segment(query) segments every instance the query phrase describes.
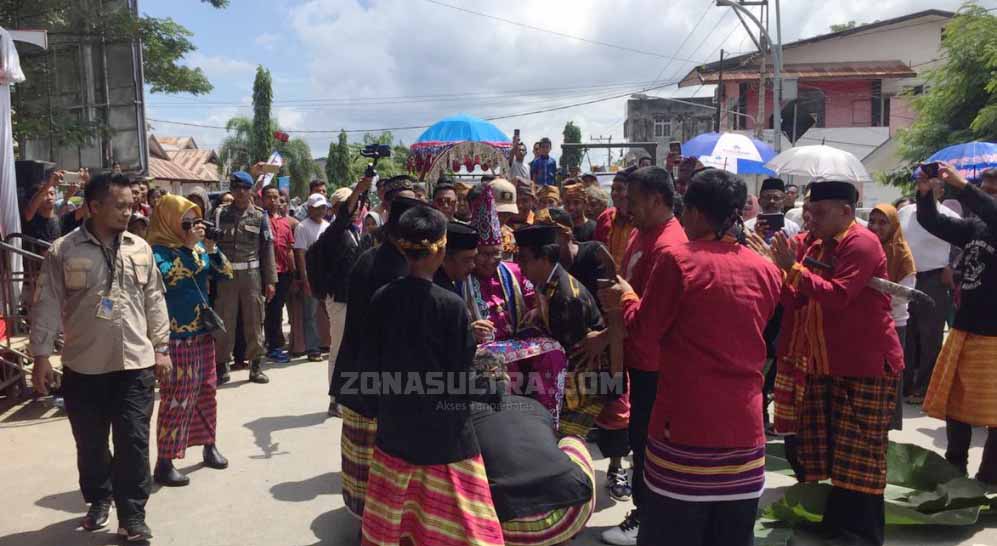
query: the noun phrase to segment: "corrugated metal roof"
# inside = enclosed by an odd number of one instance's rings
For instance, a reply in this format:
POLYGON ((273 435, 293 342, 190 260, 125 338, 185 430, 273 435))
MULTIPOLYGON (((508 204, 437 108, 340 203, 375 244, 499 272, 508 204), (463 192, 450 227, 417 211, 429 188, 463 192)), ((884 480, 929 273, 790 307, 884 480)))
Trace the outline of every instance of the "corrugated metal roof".
MULTIPOLYGON (((783 70, 782 78, 796 78, 809 80, 832 79, 860 79, 909 78, 916 77, 917 73, 901 61, 874 61, 870 62, 816 63, 786 65, 783 70)), ((726 69, 723 75, 724 81, 755 81, 759 79, 759 72, 758 67, 749 67, 731 71, 726 69)), ((702 82, 708 84, 716 84, 719 79, 719 72, 706 72, 699 75, 702 82)), ((770 78, 773 70, 769 64, 767 72, 770 78)))
POLYGON ((185 169, 199 176, 205 181, 217 181, 220 179, 218 166, 218 156, 213 150, 191 149, 174 152, 169 153, 171 161, 178 164, 185 169))
MULTIPOLYGON (((155 179, 165 181, 194 182, 204 182, 206 181, 202 176, 191 171, 174 162, 153 157, 149 157, 149 175, 155 179)), ((206 180, 209 181, 217 181, 217 177, 206 180)))

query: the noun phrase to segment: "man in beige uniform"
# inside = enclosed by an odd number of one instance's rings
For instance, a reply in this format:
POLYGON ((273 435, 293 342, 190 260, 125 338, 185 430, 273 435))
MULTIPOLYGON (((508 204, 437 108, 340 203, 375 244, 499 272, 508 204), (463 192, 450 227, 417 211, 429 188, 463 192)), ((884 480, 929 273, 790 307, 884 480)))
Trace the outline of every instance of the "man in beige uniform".
POLYGON ((268 383, 269 379, 262 371, 262 328, 264 312, 264 295, 267 302, 274 296, 277 276, 272 236, 266 211, 252 204, 250 190, 254 184, 253 178, 247 173, 240 171, 230 177, 230 190, 235 200, 230 204, 219 207, 215 215, 215 224, 221 235, 217 245, 232 264, 235 275, 233 280, 219 280, 215 308, 225 324, 226 332, 219 331, 216 337, 216 354, 219 386, 229 380, 228 362, 235 346, 236 321, 241 315, 242 329, 246 339, 246 359, 251 362, 249 381, 256 383, 268 383))
POLYGON ((100 175, 91 180, 85 191, 85 204, 91 216, 80 228, 54 242, 41 269, 31 315, 30 347, 35 359, 32 382, 37 393, 46 395, 54 375, 49 359, 59 330, 65 331, 62 391, 77 450, 80 489, 90 507, 81 527, 92 532, 107 525, 112 498, 116 506, 120 533, 132 542, 148 540, 153 535, 145 523, 145 505, 150 493, 149 433, 156 375, 163 377, 170 373, 169 341, 170 323, 164 297, 164 285, 149 245, 139 237, 125 231, 132 213, 133 199, 128 178, 122 175, 100 175), (113 432, 113 456, 108 445, 108 434, 113 432))

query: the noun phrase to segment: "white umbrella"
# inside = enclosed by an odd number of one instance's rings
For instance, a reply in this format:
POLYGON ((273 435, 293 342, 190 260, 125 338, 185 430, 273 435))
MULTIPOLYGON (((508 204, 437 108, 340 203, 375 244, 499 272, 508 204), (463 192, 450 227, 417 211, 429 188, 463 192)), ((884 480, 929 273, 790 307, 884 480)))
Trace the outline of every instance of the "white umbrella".
POLYGON ((860 187, 862 183, 872 181, 870 175, 857 157, 846 151, 824 145, 813 145, 792 148, 781 153, 765 165, 781 175, 791 175, 805 177, 814 182, 835 181, 850 182, 860 187))

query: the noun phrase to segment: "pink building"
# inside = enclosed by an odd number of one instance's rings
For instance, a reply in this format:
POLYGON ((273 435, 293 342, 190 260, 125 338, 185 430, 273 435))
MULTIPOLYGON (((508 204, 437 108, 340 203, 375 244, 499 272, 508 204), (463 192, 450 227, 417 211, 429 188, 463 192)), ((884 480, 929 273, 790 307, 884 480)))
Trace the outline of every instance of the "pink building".
MULTIPOLYGON (((790 43, 783 46, 784 65, 783 74, 789 100, 784 100, 783 114, 785 134, 792 139, 795 119, 798 138, 810 127, 824 128, 909 126, 911 113, 906 104, 894 104, 903 92, 920 90, 919 73, 937 63, 943 26, 954 14, 945 11, 929 10, 790 43), (796 98, 791 97, 794 86, 797 90, 796 98)), ((760 53, 754 53, 726 59, 723 63, 724 101, 728 109, 745 115, 727 115, 721 124, 728 129, 753 129, 757 115, 760 72, 760 53)), ((681 87, 718 84, 720 76, 720 62, 693 68, 680 83, 681 87)), ((765 73, 766 94, 764 118, 766 128, 772 128, 772 63, 768 56, 765 73)))

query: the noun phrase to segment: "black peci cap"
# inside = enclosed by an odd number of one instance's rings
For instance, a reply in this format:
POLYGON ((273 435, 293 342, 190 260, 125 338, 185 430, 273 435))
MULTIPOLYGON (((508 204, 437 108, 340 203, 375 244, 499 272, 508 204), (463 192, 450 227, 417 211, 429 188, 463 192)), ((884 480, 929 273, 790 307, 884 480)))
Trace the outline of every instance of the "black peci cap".
POLYGON ((468 225, 451 221, 447 227, 447 249, 452 251, 473 250, 477 248, 479 241, 479 234, 477 230, 468 225))
POLYGON ((514 233, 516 244, 521 247, 538 248, 557 243, 557 237, 561 230, 555 225, 533 225, 518 229, 514 233))

